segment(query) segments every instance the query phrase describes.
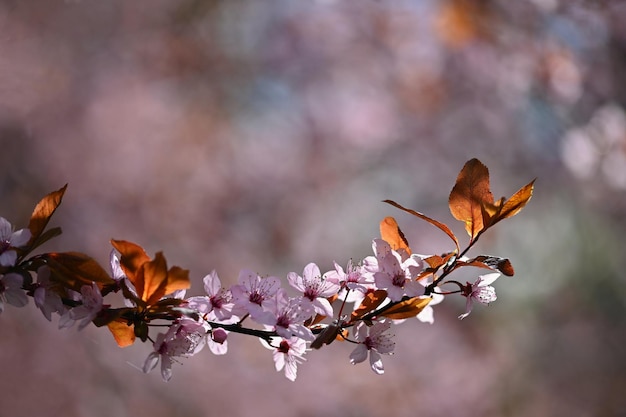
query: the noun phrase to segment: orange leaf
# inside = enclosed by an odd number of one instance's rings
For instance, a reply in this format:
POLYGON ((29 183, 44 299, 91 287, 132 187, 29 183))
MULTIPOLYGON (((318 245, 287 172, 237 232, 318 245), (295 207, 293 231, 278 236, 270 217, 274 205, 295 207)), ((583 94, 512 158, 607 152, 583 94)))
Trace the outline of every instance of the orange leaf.
POLYGON ((429 266, 431 268, 436 270, 446 263, 445 262, 444 258, 438 255, 433 255, 424 259, 424 260, 429 266))
POLYGON ((166 261, 161 251, 155 255, 154 260, 144 263, 139 269, 137 277, 136 290, 139 297, 149 305, 156 303, 161 298, 166 294, 166 290, 168 274, 166 261))
POLYGON ((136 276, 139 267, 146 262, 150 261, 150 257, 146 253, 142 247, 134 243, 121 240, 111 240, 112 246, 121 254, 120 263, 124 272, 131 282, 137 287, 136 276))
POLYGON ((438 255, 433 255, 423 260, 428 264, 428 268, 425 268, 416 278, 417 281, 434 274, 436 272, 445 265, 456 255, 455 252, 449 252, 451 253, 444 254, 443 257, 438 255))
POLYGON ((31 233, 31 237, 29 244, 34 243, 43 232, 53 214, 61 203, 64 194, 67 188, 67 184, 62 188, 47 195, 37 204, 31 216, 28 228, 31 233))
POLYGON ((449 236, 454 242, 456 247, 456 251, 459 252, 459 245, 458 240, 452 232, 446 225, 435 220, 421 213, 411 209, 406 208, 402 206, 394 201, 390 200, 384 200, 384 202, 411 214, 421 219, 426 221, 435 226, 441 230, 449 236))
POLYGON ((176 266, 172 267, 168 271, 167 264, 162 252, 158 252, 155 256, 154 260, 151 260, 142 247, 134 243, 120 240, 110 240, 113 247, 121 253, 120 263, 129 280, 133 283, 138 296, 147 305, 152 305, 156 303, 164 296, 178 290, 190 288, 189 271, 176 266))
POLYGON ((431 299, 430 297, 414 297, 407 300, 401 302, 395 305, 384 311, 381 315, 388 318, 393 319, 404 319, 414 317, 418 314, 430 303, 431 299))
POLYGON ((366 314, 374 310, 385 300, 387 296, 387 292, 384 290, 375 290, 375 291, 367 293, 361 304, 357 309, 352 312, 351 317, 351 321, 358 320, 366 314))
POLYGON ((115 284, 115 282, 103 268, 92 258, 87 255, 77 252, 64 252, 60 253, 47 253, 40 256, 45 260, 51 271, 53 280, 60 283, 66 288, 80 292, 82 286, 87 285, 91 285, 92 282, 96 282, 100 288, 109 284, 115 284))
POLYGON ((535 179, 528 184, 523 187, 519 190, 510 198, 504 203, 500 211, 498 216, 493 223, 494 224, 498 221, 505 218, 509 218, 514 216, 522 210, 531 198, 533 193, 535 179))
POLYGON ((405 237, 403 233, 400 229, 396 221, 393 217, 387 217, 380 222, 380 228, 381 238, 389 244, 393 250, 397 251, 400 249, 404 249, 410 256, 411 252, 408 242, 405 237))
POLYGON ((464 222, 466 230, 472 240, 485 228, 483 221, 483 207, 494 202, 493 196, 490 190, 489 177, 489 173, 487 167, 478 160, 474 158, 466 163, 459 174, 449 197, 449 204, 450 210, 455 219, 459 220, 464 222))
POLYGON ((134 326, 126 324, 126 322, 117 321, 113 321, 107 324, 107 325, 117 343, 121 347, 126 347, 131 345, 135 342, 135 337, 134 326))
POLYGON ((169 269, 168 273, 167 284, 165 288, 165 294, 169 294, 175 291, 190 288, 189 271, 181 268, 177 266, 174 266, 169 269))

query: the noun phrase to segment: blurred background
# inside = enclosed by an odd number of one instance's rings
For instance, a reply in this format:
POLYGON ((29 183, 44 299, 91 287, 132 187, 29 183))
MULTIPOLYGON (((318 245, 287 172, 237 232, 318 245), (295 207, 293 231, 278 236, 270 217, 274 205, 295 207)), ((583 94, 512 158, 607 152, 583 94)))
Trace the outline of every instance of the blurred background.
POLYGON ((137 371, 152 348, 145 343, 119 350, 106 329, 58 330, 31 304, 21 310, 8 306, 0 318, 0 416, 302 416, 626 416, 626 277, 624 272, 626 219, 626 3, 618 1, 547 0, 301 0, 297 1, 119 0, 34 1, 0 0, 0 214, 22 229, 39 198, 69 182, 67 194, 52 223, 65 233, 41 249, 47 251, 82 250, 107 267, 111 238, 131 240, 144 246, 150 255, 162 249, 169 263, 191 269, 192 295, 202 294, 202 277, 215 268, 225 284, 232 285, 242 267, 283 278, 314 260, 323 271, 369 255, 382 217, 395 215, 417 253, 438 253, 451 249, 449 239, 435 228, 380 202, 389 198, 445 222, 464 239, 464 228, 449 215, 447 197, 464 162, 476 156, 490 168, 493 196, 508 196, 536 177, 535 197, 521 214, 486 233, 472 253, 510 257, 517 275, 497 280, 498 301, 459 322, 465 300, 450 297, 436 307, 434 326, 411 320, 396 328, 396 355, 384 358, 386 373, 377 377, 366 364, 350 366, 348 356, 354 346, 338 343, 307 355, 294 384, 275 371, 270 352, 250 337, 231 335, 228 355, 218 358, 207 350, 175 367, 172 382, 162 382, 158 370, 147 376, 137 371))

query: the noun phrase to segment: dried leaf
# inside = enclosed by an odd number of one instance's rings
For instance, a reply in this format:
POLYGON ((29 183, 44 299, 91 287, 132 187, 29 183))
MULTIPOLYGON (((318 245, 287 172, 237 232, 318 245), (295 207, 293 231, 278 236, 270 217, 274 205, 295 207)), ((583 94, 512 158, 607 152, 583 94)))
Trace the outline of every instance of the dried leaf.
POLYGON ((410 256, 411 252, 408 242, 395 219, 392 217, 387 217, 380 222, 380 228, 381 238, 389 244, 393 250, 397 251, 400 249, 404 249, 410 256))
POLYGON ((28 228, 31 233, 31 238, 29 242, 29 245, 37 241, 37 240, 43 232, 53 214, 61 203, 64 194, 67 188, 67 184, 62 188, 47 195, 37 204, 31 216, 28 228))
POLYGON ((406 208, 402 206, 394 201, 390 200, 384 200, 384 202, 402 210, 430 223, 438 228, 448 235, 452 239, 455 244, 457 253, 459 250, 459 244, 458 240, 451 230, 446 225, 435 220, 421 213, 411 209, 406 208))
POLYGON ((310 347, 314 349, 319 349, 324 345, 328 345, 332 343, 337 337, 340 333, 342 329, 337 323, 333 322, 333 323, 324 328, 316 337, 312 343, 311 343, 310 347))
POLYGON ((469 266, 474 266, 486 268, 498 271, 507 276, 514 276, 514 269, 509 259, 494 256, 480 255, 469 261, 459 263, 469 266))
POLYGON ((494 202, 493 196, 490 190, 489 177, 489 173, 487 167, 478 160, 474 158, 466 163, 459 174, 449 197, 449 204, 450 210, 454 218, 464 222, 466 230, 472 240, 485 228, 483 221, 483 207, 494 202))
POLYGON ((418 314, 430 303, 431 299, 430 297, 414 297, 407 300, 402 301, 386 310, 380 315, 391 319, 404 319, 414 317, 418 314))

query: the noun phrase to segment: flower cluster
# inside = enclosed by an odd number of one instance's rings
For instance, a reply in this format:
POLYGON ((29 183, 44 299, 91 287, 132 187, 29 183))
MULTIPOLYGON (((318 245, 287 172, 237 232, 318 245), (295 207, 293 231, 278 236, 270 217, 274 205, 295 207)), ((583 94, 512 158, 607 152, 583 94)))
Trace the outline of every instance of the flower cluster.
POLYGON ((381 237, 372 240, 373 255, 356 262, 350 260, 323 272, 317 264, 310 262, 301 272, 290 272, 285 280, 272 276, 262 276, 245 268, 240 272, 236 284, 225 289, 215 270, 203 277, 204 295, 186 296, 191 283, 187 271, 176 266, 168 268, 165 257, 159 252, 151 259, 139 245, 124 240, 113 240, 109 268, 103 269, 89 256, 76 252, 45 253, 28 257, 36 247, 61 233, 57 227, 46 231, 47 222, 61 202, 65 187, 46 196, 35 208, 28 228, 15 231, 7 220, 0 216, 0 314, 6 304, 21 308, 27 304, 29 295, 49 322, 56 313, 60 329, 77 324, 79 331, 91 323, 99 327, 107 326, 120 347, 131 345, 137 339, 152 343, 153 350, 147 357, 142 369, 147 374, 160 363, 161 375, 166 381, 172 377, 172 365, 182 359, 197 355, 206 345, 215 356, 227 354, 230 335, 234 333, 256 337, 272 352, 275 368, 291 380, 296 380, 298 366, 308 351, 321 348, 338 340, 355 345, 348 359, 353 364, 364 362, 368 357, 371 369, 378 375, 384 372, 382 356, 394 353, 392 327, 414 318, 423 323, 434 323, 434 306, 451 294, 466 298, 466 308, 460 319, 469 316, 475 301, 486 304, 496 300, 495 288, 490 285, 501 275, 514 275, 509 259, 485 255, 469 258, 465 256, 485 230, 504 218, 511 217, 521 210, 532 195, 532 181, 508 200, 493 201, 490 192, 476 195, 476 183, 489 185, 486 169, 478 160, 471 160, 464 167, 450 196, 450 208, 454 217, 465 222, 470 239, 466 248, 461 250, 458 238, 442 223, 391 201, 386 202, 433 224, 451 238, 455 248, 441 255, 418 255, 413 252, 393 217, 386 217, 380 224, 381 237), (482 268, 491 271, 466 284, 450 279, 450 274, 462 267, 482 268), (104 302, 109 293, 122 293, 124 306, 113 306, 104 302), (153 329, 164 329, 155 336, 150 334, 153 329), (480 202, 479 211, 475 211, 476 201, 480 202))

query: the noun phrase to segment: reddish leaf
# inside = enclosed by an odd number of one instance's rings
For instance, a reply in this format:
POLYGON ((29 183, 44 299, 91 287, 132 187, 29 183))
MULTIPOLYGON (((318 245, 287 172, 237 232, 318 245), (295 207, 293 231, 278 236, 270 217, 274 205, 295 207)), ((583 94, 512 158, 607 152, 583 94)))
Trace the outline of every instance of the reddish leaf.
POLYGON ((466 163, 458 176, 455 184, 449 196, 449 204, 450 210, 454 218, 464 222, 466 230, 472 240, 486 227, 483 221, 483 207, 488 204, 494 204, 493 196, 490 190, 489 177, 489 173, 487 167, 478 160, 474 158, 466 163))
POLYGON ((452 232, 446 225, 435 220, 421 213, 411 209, 406 208, 402 206, 394 201, 390 200, 384 200, 384 202, 402 210, 415 216, 430 223, 438 228, 448 235, 454 242, 456 247, 456 251, 459 252, 459 245, 458 240, 452 232))
POLYGON ((358 320, 368 313, 374 310, 385 300, 387 296, 387 292, 384 290, 378 290, 367 293, 361 304, 351 315, 351 321, 355 321, 358 320))
POLYGON ((28 244, 31 244, 35 242, 43 232, 53 214, 61 203, 64 194, 67 188, 67 184, 62 188, 47 195, 37 204, 31 216, 28 227, 31 233, 31 238, 28 244))
POLYGON ((383 312, 380 316, 386 317, 392 319, 404 319, 414 317, 418 314, 430 303, 431 299, 430 297, 414 297, 407 300, 401 302, 391 307, 383 312))
POLYGON ((135 333, 133 325, 129 325, 125 322, 117 321, 113 321, 107 324, 107 325, 117 343, 121 347, 125 347, 129 346, 133 344, 135 340, 135 333))
POLYGON ((82 286, 90 284, 95 281, 101 289, 105 285, 115 284, 115 282, 103 268, 92 258, 84 254, 77 252, 65 252, 61 253, 47 253, 40 256, 45 260, 51 271, 53 280, 60 283, 66 288, 80 292, 82 286))
POLYGON ((410 256, 411 252, 408 242, 403 233, 399 227, 396 221, 393 217, 387 217, 380 222, 380 228, 381 238, 389 244, 393 250, 397 251, 400 249, 404 249, 410 256))

